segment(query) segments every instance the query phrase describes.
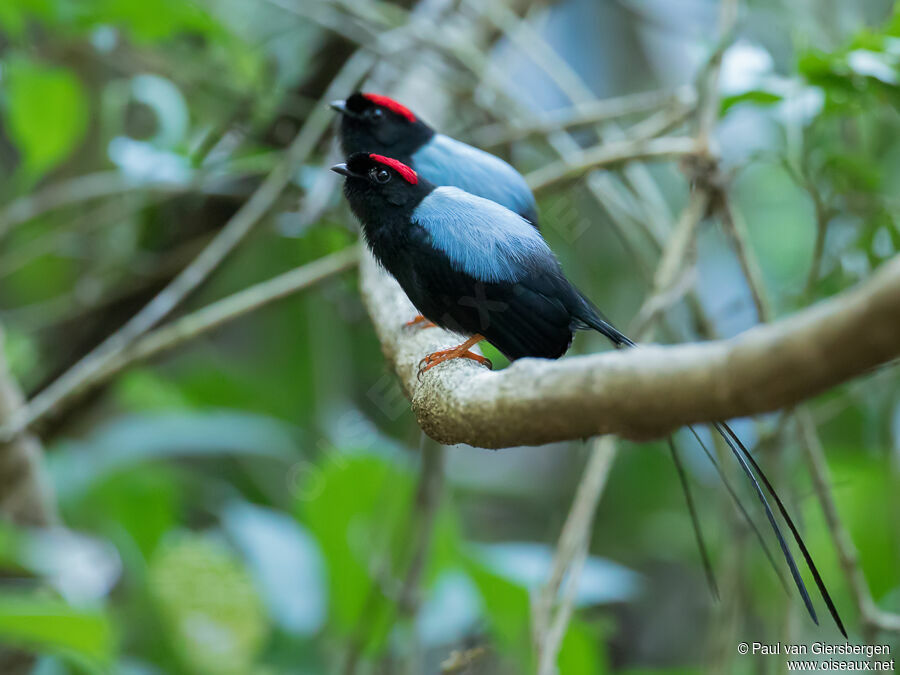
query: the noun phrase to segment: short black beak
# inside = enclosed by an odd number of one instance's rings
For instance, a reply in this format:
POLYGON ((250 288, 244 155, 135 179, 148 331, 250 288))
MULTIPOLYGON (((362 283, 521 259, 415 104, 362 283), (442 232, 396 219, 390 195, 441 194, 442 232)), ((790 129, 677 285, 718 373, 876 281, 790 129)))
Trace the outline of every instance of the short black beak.
POLYGON ((339 174, 343 175, 347 177, 361 177, 360 175, 353 172, 349 170, 346 163, 341 163, 335 165, 331 167, 331 170, 339 174))

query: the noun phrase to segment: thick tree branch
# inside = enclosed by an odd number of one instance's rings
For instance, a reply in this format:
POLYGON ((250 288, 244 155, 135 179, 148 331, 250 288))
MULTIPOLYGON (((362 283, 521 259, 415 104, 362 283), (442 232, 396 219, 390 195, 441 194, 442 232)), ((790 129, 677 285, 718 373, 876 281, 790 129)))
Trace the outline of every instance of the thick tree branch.
POLYGON ((774 324, 756 327, 730 340, 669 346, 648 345, 632 350, 566 358, 558 362, 526 358, 495 374, 462 359, 438 366, 417 380, 418 361, 427 353, 454 343, 456 337, 442 331, 406 329, 401 324, 416 313, 396 283, 379 269, 370 255, 363 256, 360 286, 385 354, 396 370, 422 428, 433 438, 446 444, 462 443, 491 448, 541 444, 608 433, 634 438, 659 437, 678 427, 693 423, 756 414, 795 404, 900 355, 900 256, 884 264, 866 283, 774 324))

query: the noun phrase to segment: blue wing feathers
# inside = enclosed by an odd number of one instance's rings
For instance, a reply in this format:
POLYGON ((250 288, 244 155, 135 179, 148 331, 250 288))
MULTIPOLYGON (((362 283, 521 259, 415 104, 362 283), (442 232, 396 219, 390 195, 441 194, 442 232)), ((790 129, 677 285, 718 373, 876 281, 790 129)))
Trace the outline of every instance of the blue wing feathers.
POLYGON ((536 207, 533 195, 524 178, 508 163, 493 155, 441 134, 437 134, 411 157, 415 170, 435 185, 455 186, 467 192, 496 202, 525 217, 532 223, 537 222, 536 207))
POLYGON ((437 188, 422 201, 413 213, 413 222, 428 232, 433 245, 447 256, 455 267, 478 280, 486 282, 515 282, 529 273, 546 267, 548 272, 558 266, 555 257, 541 236, 525 219, 493 201, 467 193, 455 187, 445 186, 437 188))

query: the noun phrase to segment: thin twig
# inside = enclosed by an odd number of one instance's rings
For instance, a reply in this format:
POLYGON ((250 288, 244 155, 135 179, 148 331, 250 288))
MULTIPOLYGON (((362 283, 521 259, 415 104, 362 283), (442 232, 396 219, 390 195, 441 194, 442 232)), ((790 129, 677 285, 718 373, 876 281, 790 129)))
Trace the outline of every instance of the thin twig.
POLYGON ((694 244, 698 226, 706 212, 709 204, 709 193, 705 190, 700 189, 693 192, 690 199, 672 233, 658 265, 653 284, 653 289, 642 305, 634 322, 633 331, 638 334, 644 333, 663 311, 679 300, 691 288, 687 283, 678 283, 681 278, 688 279, 696 253, 694 244))
POLYGON ((590 455, 558 542, 550 575, 538 596, 532 612, 533 630, 539 665, 538 675, 550 675, 555 672, 556 658, 570 618, 581 569, 588 553, 588 544, 597 507, 617 452, 615 437, 604 436, 593 440, 590 455), (568 572, 569 588, 554 615, 552 610, 556 604, 560 588, 568 572))
MULTIPOLYGON (((423 432, 421 448, 421 469, 417 491, 410 514, 412 521, 407 540, 409 544, 409 561, 396 602, 398 617, 402 620, 411 620, 417 615, 420 604, 422 581, 431 547, 434 531, 442 496, 444 480, 444 447, 431 441, 423 432)), ((414 675, 422 671, 422 665, 416 662, 422 657, 414 648, 410 655, 410 672, 414 675)))
MULTIPOLYGON (((101 385, 123 370, 197 338, 214 329, 267 305, 306 289, 356 266, 359 259, 358 247, 352 246, 344 250, 327 256, 223 298, 186 315, 147 334, 118 353, 115 358, 107 361, 104 368, 82 382, 79 394, 101 385)), ((63 400, 58 403, 61 408, 65 407, 68 401, 63 400)))
MULTIPOLYGON (((671 289, 678 286, 679 270, 687 268, 686 253, 692 246, 697 226, 705 214, 712 198, 709 190, 701 189, 694 193, 674 233, 666 245, 654 279, 654 287, 649 299, 650 305, 663 305, 662 299, 673 294, 671 289)), ((553 575, 544 590, 541 604, 534 613, 535 617, 536 640, 539 654, 539 673, 549 675, 555 671, 555 658, 571 612, 571 600, 563 603, 552 628, 548 629, 546 625, 551 603, 558 590, 558 582, 564 569, 570 565, 577 566, 579 561, 575 554, 566 554, 561 537, 553 575)), ((709 70, 710 89, 707 93, 704 110, 701 110, 698 137, 706 155, 710 155, 708 138, 716 118, 718 99, 716 91, 721 55, 710 61, 709 70)), ((736 17, 736 2, 731 7, 728 0, 723 8, 722 27, 723 33, 731 31, 736 17)), ((640 331, 643 339, 649 334, 652 325, 660 314, 655 310, 645 317, 640 331)), ((584 534, 583 547, 585 557, 589 538, 589 531, 584 534)), ((577 579, 577 571, 573 568, 570 573, 577 579)), ((575 506, 566 523, 571 521, 575 506)), ((586 475, 582 485, 591 479, 586 475)), ((602 486, 595 495, 597 499, 602 486)), ((598 196, 593 186, 594 195, 598 196)))
POLYGON ((464 650, 454 650, 447 659, 440 664, 441 668, 441 675, 455 675, 467 673, 474 664, 488 653, 487 647, 483 646, 478 646, 464 650))
POLYGON ((697 149, 694 139, 687 137, 665 137, 642 140, 628 140, 606 143, 586 150, 571 162, 561 160, 545 166, 530 173, 525 176, 528 185, 536 194, 553 187, 559 187, 560 184, 577 179, 589 171, 602 167, 608 167, 636 161, 657 160, 666 160, 695 154, 697 149))
POLYGON ((878 632, 885 631, 900 633, 900 615, 882 611, 876 605, 860 565, 858 552, 850 535, 840 517, 831 488, 831 480, 823 447, 817 433, 816 426, 808 407, 802 405, 795 412, 805 453, 813 480, 813 486, 823 511, 827 526, 835 546, 840 564, 846 578, 860 617, 863 632, 867 642, 874 645, 878 632))
MULTIPOLYGON (((58 519, 55 502, 49 480, 43 470, 43 449, 37 438, 27 433, 6 443, 0 443, 0 518, 21 525, 43 527, 54 525, 58 519)), ((9 418, 22 404, 23 396, 9 368, 2 348, 4 339, 3 331, 0 326, 0 423, 9 418)))
MULTIPOLYGON (((812 413, 806 405, 800 405, 793 412, 799 427, 802 443, 813 480, 813 486, 819 500, 843 570, 859 613, 866 640, 873 644, 879 631, 900 632, 900 615, 883 612, 875 604, 859 563, 858 553, 849 534, 840 517, 831 489, 831 481, 823 446, 818 434, 812 413)), ((751 247, 747 246, 742 234, 734 235, 741 230, 737 227, 733 233, 736 251, 754 298, 758 298, 757 305, 761 321, 768 322, 773 318, 763 278, 758 272, 758 263, 751 247)), ((729 201, 725 200, 722 207, 726 222, 737 223, 737 216, 729 201)))
POLYGON ((731 238, 741 267, 748 284, 760 321, 769 322, 774 318, 771 302, 766 291, 764 279, 757 257, 752 253, 746 225, 740 212, 735 208, 732 200, 725 197, 721 200, 720 211, 723 225, 731 238))
POLYGON ((698 144, 702 149, 703 154, 714 155, 711 146, 713 133, 719 114, 719 82, 723 57, 726 50, 732 40, 738 18, 739 0, 722 0, 720 7, 719 24, 719 42, 712 54, 700 78, 703 83, 703 87, 699 95, 699 112, 697 120, 697 131, 696 136, 698 144))
POLYGON ((71 290, 49 299, 2 311, 1 315, 21 330, 32 331, 47 330, 63 323, 79 319, 127 298, 135 296, 148 287, 158 285, 179 272, 212 237, 212 233, 204 233, 185 241, 164 253, 141 256, 132 260, 132 278, 124 279, 114 274, 110 280, 104 276, 88 277, 79 281, 71 290), (89 292, 84 292, 82 285, 85 281, 89 288, 89 292))
POLYGON ((547 135, 556 131, 562 131, 584 126, 591 126, 630 115, 659 110, 676 110, 691 107, 694 98, 692 89, 686 88, 675 93, 662 91, 651 91, 603 99, 599 99, 546 113, 526 122, 498 122, 483 126, 471 132, 471 137, 477 146, 489 148, 520 140, 532 135, 547 135))
POLYGON ((803 181, 813 202, 816 224, 816 236, 812 258, 804 290, 804 297, 810 298, 821 273, 828 228, 832 215, 831 211, 825 203, 818 189, 812 181, 803 181))
POLYGON ((215 191, 215 181, 221 182, 223 175, 212 178, 198 176, 189 181, 150 181, 133 178, 118 171, 103 171, 84 175, 48 185, 35 192, 16 199, 0 211, 0 239, 4 238, 13 228, 54 210, 69 206, 107 197, 118 196, 126 193, 137 192, 167 194, 180 194, 197 190, 213 194, 234 194, 228 191, 215 191))

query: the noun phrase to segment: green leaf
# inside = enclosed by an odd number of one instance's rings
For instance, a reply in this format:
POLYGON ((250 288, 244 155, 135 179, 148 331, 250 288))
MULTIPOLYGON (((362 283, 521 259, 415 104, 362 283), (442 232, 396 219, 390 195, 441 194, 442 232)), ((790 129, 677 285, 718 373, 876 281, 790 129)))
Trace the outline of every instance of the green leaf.
POLYGON ((782 96, 772 92, 761 90, 752 90, 723 98, 721 104, 721 113, 723 114, 729 110, 733 106, 743 103, 750 103, 761 106, 766 106, 775 104, 783 100, 782 96))
POLYGON ((19 645, 37 650, 54 652, 97 665, 110 662, 114 649, 114 640, 111 624, 106 614, 99 610, 77 609, 54 597, 11 592, 0 592, 0 643, 19 645))
POLYGON ((30 18, 45 18, 51 14, 51 0, 18 0, 14 2, 6 2, 0 3, 0 27, 8 36, 17 37, 22 33, 30 18))
POLYGON ((115 394, 120 403, 126 408, 133 411, 147 411, 189 409, 193 407, 189 397, 170 379, 164 378, 151 369, 140 369, 125 374, 116 381, 115 388, 115 394))
POLYGON ((40 357, 38 348, 34 337, 10 327, 5 327, 1 334, 3 354, 10 372, 19 380, 38 364, 40 357))
POLYGON ((62 442, 47 460, 60 500, 74 499, 85 492, 94 482, 113 472, 148 461, 177 457, 220 457, 224 455, 250 456, 287 464, 299 455, 295 428, 271 418, 234 411, 215 411, 209 412, 156 414, 124 416, 98 430, 84 441, 62 442), (91 456, 91 462, 84 462, 85 456, 91 456))
MULTIPOLYGON (((482 564, 477 558, 467 556, 464 560, 465 568, 481 594, 491 633, 499 648, 511 659, 517 661, 519 672, 533 672, 535 666, 532 652, 531 633, 531 604, 529 592, 526 588, 499 575, 482 564)), ((560 673, 567 675, 598 675, 607 671, 604 645, 594 629, 574 618, 569 625, 561 646, 557 661, 560 673)))
POLYGON ((93 22, 109 22, 126 29, 136 41, 151 42, 167 39, 178 33, 188 32, 207 33, 218 30, 218 25, 198 3, 191 0, 144 0, 138 3, 131 0, 99 0, 94 6, 88 15, 93 22))
POLYGON ((413 489, 412 475, 381 458, 369 455, 348 456, 334 451, 321 466, 311 464, 296 473, 299 514, 316 537, 327 561, 330 586, 330 619, 338 633, 350 635, 357 631, 361 621, 365 621, 369 649, 377 649, 386 639, 390 626, 390 612, 380 586, 373 584, 371 572, 377 572, 380 579, 397 578, 405 550, 404 526, 413 489))
POLYGON ((81 83, 70 70, 41 64, 23 59, 12 59, 5 64, 4 72, 6 119, 7 131, 22 155, 22 167, 28 179, 35 179, 67 157, 86 133, 88 118, 88 102, 81 83))
POLYGON ((471 557, 467 562, 466 570, 471 576, 483 598, 491 632, 498 645, 509 657, 517 660, 521 672, 533 672, 534 668, 530 637, 530 623, 531 609, 528 591, 523 587, 513 583, 491 571, 471 557))
POLYGON ((181 487, 178 482, 177 474, 171 467, 164 465, 137 466, 112 473, 97 483, 76 503, 67 506, 65 514, 74 516, 79 523, 102 532, 106 532, 114 542, 126 533, 145 559, 149 558, 167 531, 174 527, 181 510, 181 487))
POLYGON ((574 618, 569 626, 561 646, 557 663, 559 672, 568 675, 599 675, 608 671, 605 661, 605 645, 592 627, 574 618))
POLYGON ((250 576, 235 555, 219 541, 207 536, 184 534, 162 544, 150 564, 149 575, 149 591, 176 651, 185 665, 192 673, 224 675, 248 673, 268 636, 268 620, 250 576))

